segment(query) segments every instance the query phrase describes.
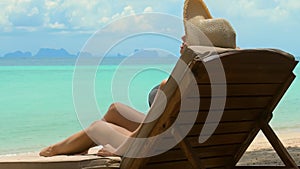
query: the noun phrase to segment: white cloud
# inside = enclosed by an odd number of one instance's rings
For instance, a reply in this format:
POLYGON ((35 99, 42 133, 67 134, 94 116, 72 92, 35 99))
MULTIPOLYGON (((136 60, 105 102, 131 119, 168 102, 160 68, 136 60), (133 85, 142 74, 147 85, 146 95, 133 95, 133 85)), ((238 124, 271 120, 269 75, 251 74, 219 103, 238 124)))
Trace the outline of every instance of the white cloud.
MULTIPOLYGON (((208 5, 210 9, 216 9, 217 11, 221 11, 225 12, 227 16, 237 17, 247 19, 256 19, 254 18, 261 19, 265 19, 265 21, 270 22, 281 22, 290 19, 294 17, 293 14, 295 12, 299 13, 300 12, 296 11, 300 9, 300 1, 298 0, 271 0, 267 1, 255 0, 248 1, 250 0, 230 0, 232 1, 223 0, 215 1, 211 0, 207 0, 208 5)), ((214 15, 214 11, 211 11, 212 15, 214 15)))
POLYGON ((120 13, 116 13, 110 18, 114 19, 126 16, 133 15, 135 14, 135 11, 132 6, 128 5, 129 6, 124 7, 123 11, 120 13))
POLYGON ((3 29, 1 30, 9 31, 9 29, 7 28, 11 27, 11 23, 10 23, 7 15, 2 11, 0 11, 0 30, 3 29))
POLYGON ((8 30, 9 26, 13 29, 18 26, 23 28, 27 26, 31 29, 30 27, 35 26, 39 29, 48 28, 53 29, 62 28, 64 25, 64 28, 72 30, 88 30, 86 29, 95 30, 100 28, 105 24, 115 19, 130 15, 138 14, 142 13, 153 12, 153 6, 159 12, 165 12, 172 11, 174 7, 171 4, 178 6, 178 3, 184 4, 181 0, 165 0, 164 2, 152 1, 129 0, 114 2, 107 0, 82 0, 78 1, 70 0, 42 0, 38 1, 28 0, 1 0, 0 5, 2 8, 0 12, 0 29, 3 30, 4 28, 8 30), (23 16, 26 19, 22 19, 23 16))
POLYGON ((45 0, 45 5, 46 9, 50 10, 51 9, 55 8, 59 6, 60 0, 45 0))
POLYGON ((286 8, 288 10, 299 10, 300 8, 300 1, 298 0, 283 0, 285 1, 281 0, 276 0, 276 3, 277 1, 280 5, 281 6, 284 8, 286 8))
POLYGON ((54 23, 50 23, 49 26, 50 28, 57 29, 63 29, 67 27, 65 25, 61 23, 56 22, 54 23))
POLYGON ((20 29, 28 31, 32 31, 34 29, 30 28, 30 27, 34 25, 35 26, 38 21, 35 20, 39 18, 35 16, 39 13, 38 9, 35 5, 36 2, 34 2, 31 0, 2 0, 0 3, 1 8, 0 15, 0 30, 2 30, 6 32, 12 31, 15 29, 20 29), (21 17, 25 17, 24 18, 23 24, 21 18, 21 17), (30 20, 29 17, 33 17, 32 16, 36 17, 30 20), (28 26, 28 29, 24 27, 28 26))
MULTIPOLYGON (((117 13, 112 16, 111 19, 107 18, 104 19, 109 20, 113 20, 117 21, 115 22, 111 25, 110 26, 108 32, 121 32, 134 31, 132 32, 138 31, 142 31, 151 30, 153 27, 153 25, 149 24, 147 20, 141 15, 133 15, 136 14, 136 13, 132 6, 128 5, 127 7, 126 5, 121 13, 117 13), (126 16, 130 16, 131 17, 126 17, 126 16), (116 20, 119 19, 121 20, 116 20)), ((150 7, 145 7, 146 11, 149 11, 153 9, 150 7)))
POLYGON ((153 12, 153 8, 149 6, 144 9, 144 13, 151 12, 153 12))
POLYGON ((36 7, 32 8, 31 11, 26 15, 31 16, 39 14, 39 9, 36 7))
POLYGON ((100 20, 101 23, 106 23, 110 21, 110 18, 106 17, 102 17, 100 20))
POLYGON ((23 30, 29 32, 33 32, 37 30, 38 28, 37 27, 23 26, 16 26, 18 27, 14 27, 18 30, 23 30))
POLYGON ((134 15, 135 13, 135 12, 132 6, 129 5, 125 7, 121 15, 122 16, 130 15, 134 15))

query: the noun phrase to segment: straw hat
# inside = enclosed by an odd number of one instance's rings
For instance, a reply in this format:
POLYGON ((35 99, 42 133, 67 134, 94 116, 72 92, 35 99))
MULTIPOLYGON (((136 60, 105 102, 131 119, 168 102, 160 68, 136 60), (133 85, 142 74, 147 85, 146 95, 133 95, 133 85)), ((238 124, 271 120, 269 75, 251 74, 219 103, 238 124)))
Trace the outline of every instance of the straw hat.
POLYGON ((184 14, 183 12, 186 38, 187 44, 191 46, 212 46, 226 48, 236 48, 236 34, 234 30, 228 21, 220 18, 214 19, 211 15, 206 5, 203 0, 186 0, 184 4, 184 14))

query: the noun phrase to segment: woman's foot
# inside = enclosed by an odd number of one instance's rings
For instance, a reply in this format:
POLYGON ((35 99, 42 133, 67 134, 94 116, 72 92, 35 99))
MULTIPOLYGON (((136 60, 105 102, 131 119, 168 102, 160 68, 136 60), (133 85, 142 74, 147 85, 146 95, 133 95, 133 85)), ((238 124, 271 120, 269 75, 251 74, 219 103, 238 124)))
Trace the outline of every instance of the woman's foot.
POLYGON ((43 149, 39 154, 41 156, 47 157, 51 157, 57 155, 58 155, 56 151, 55 150, 54 146, 50 146, 48 147, 43 149))

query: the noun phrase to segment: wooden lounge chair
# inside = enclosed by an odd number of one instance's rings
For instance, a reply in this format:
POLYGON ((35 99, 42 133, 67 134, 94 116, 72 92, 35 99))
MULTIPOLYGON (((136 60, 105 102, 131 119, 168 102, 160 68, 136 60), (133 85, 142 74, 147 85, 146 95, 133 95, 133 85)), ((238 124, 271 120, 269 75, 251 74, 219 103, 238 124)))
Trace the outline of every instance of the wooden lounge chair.
MULTIPOLYGON (((222 83, 211 80, 223 70, 216 67, 218 58, 216 54, 211 54, 204 52, 202 47, 190 47, 185 52, 181 58, 189 67, 192 73, 189 73, 184 67, 177 64, 173 71, 172 75, 177 77, 177 82, 171 77, 163 89, 167 98, 167 102, 162 114, 155 120, 149 123, 143 124, 136 138, 146 138, 150 137, 155 138, 150 141, 138 142, 140 141, 133 142, 127 153, 131 156, 138 153, 141 157, 145 154, 154 154, 167 145, 168 141, 177 140, 179 143, 174 147, 162 154, 144 158, 124 157, 119 168, 123 169, 172 169, 176 168, 181 169, 188 169, 197 168, 201 169, 210 168, 256 168, 254 167, 242 167, 236 165, 248 147, 261 129, 262 131, 277 153, 286 166, 277 168, 299 168, 276 135, 269 124, 274 109, 295 77, 293 70, 297 63, 292 55, 286 53, 278 50, 270 49, 238 50, 219 50, 218 53, 223 65, 226 78, 226 82, 222 83), (178 117, 179 112, 186 115, 190 112, 193 119, 193 113, 197 113, 195 124, 186 124, 191 125, 191 129, 186 136, 181 135, 180 126, 185 124, 184 120, 175 127, 171 126, 178 117), (220 110, 210 110, 211 102, 214 99, 225 99, 226 99, 223 115, 220 120, 206 122, 208 114, 214 113, 218 114, 220 110), (207 128, 217 126, 216 129, 208 139, 204 143, 199 143, 199 135, 205 124, 207 128), (212 96, 212 87, 219 88, 225 87, 226 91, 225 95, 216 95, 212 96), (189 91, 196 89, 191 86, 191 82, 194 77, 196 78, 198 91, 189 91), (171 134, 156 138, 153 137, 163 134, 168 129, 173 127, 171 134), (197 101, 200 101, 200 105, 196 107, 194 106, 197 101), (180 106, 185 99, 186 105, 181 107, 180 106), (207 67, 213 68, 207 72, 207 67)), ((159 99, 157 99, 151 108, 146 119, 154 115, 160 110, 159 99)), ((255 167, 258 168, 275 168, 277 167, 255 167)), ((192 120, 187 118, 187 121, 192 120)))
POLYGON ((22 160, 14 159, 9 162, 0 161, 0 168, 18 168, 35 169, 39 168, 56 169, 60 168, 97 169, 119 168, 124 169, 175 169, 238 168, 298 168, 294 161, 269 125, 274 109, 295 77, 292 71, 297 63, 293 56, 281 51, 270 49, 248 50, 228 50, 218 49, 216 54, 202 47, 189 47, 180 58, 183 62, 178 62, 174 69, 170 78, 162 90, 166 94, 159 93, 147 115, 146 120, 156 119, 142 125, 136 139, 150 138, 142 141, 138 140, 133 141, 120 162, 112 160, 98 158, 70 160, 58 161, 45 159, 29 160, 22 160), (281 167, 248 167, 236 166, 239 160, 261 129, 285 165, 281 167), (216 81, 212 79, 220 75, 224 74, 225 81, 216 81), (211 107, 213 99, 219 103, 221 107, 211 107), (213 89, 226 89, 225 93, 221 91, 213 94, 213 89), (186 127, 191 129, 186 133, 181 131, 186 127), (174 123, 180 117, 181 121, 174 127, 174 123), (199 143, 199 136, 200 132, 202 142, 199 143), (205 133, 205 127, 211 130, 205 133), (224 112, 222 106, 222 100, 224 101, 224 112), (221 59, 222 67, 218 64, 221 59), (163 98, 167 98, 165 103, 163 98), (165 135, 166 131, 171 131, 165 135), (162 150, 166 152, 161 154, 162 150))

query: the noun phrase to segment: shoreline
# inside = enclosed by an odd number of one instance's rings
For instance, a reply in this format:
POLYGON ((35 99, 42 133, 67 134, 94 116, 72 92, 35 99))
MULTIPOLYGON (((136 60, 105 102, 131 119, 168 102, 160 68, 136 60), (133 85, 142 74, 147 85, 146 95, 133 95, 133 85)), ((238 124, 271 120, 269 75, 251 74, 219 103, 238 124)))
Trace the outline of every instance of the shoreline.
MULTIPOLYGON (((281 166, 283 164, 278 156, 262 133, 261 131, 257 136, 251 144, 237 165, 247 166, 252 165, 259 165, 264 166, 269 165, 281 166)), ((283 130, 279 131, 275 131, 276 134, 296 162, 299 167, 300 165, 300 136, 298 130, 283 130)), ((9 159, 22 158, 32 156, 38 158, 38 152, 29 152, 27 153, 20 153, 12 154, 0 155, 0 161, 5 161, 9 159)), ((89 154, 95 154, 99 149, 99 147, 89 149, 89 154)))
MULTIPOLYGON (((300 132, 296 130, 281 130, 279 131, 275 131, 276 134, 285 147, 300 147, 300 132)), ((265 136, 264 136, 262 132, 259 132, 257 136, 247 150, 248 151, 253 151, 257 150, 264 149, 272 148, 265 136)))

